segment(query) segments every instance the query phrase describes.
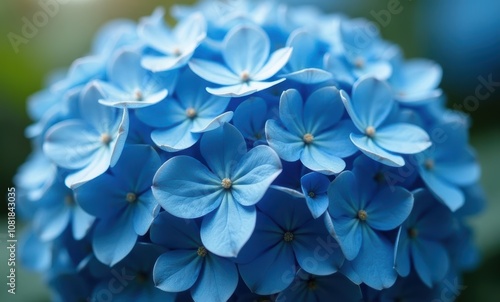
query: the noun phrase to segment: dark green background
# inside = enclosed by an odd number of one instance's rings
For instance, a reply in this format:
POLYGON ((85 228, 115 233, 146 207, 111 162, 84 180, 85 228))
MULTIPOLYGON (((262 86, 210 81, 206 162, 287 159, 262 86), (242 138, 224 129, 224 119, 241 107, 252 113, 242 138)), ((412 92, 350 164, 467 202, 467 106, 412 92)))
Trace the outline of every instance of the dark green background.
MULTIPOLYGON (((141 16, 150 14, 157 5, 168 7, 174 3, 189 3, 193 1, 75 0, 68 4, 61 5, 59 13, 52 18, 27 45, 21 45, 19 53, 15 53, 6 37, 9 32, 20 33, 23 17, 31 18, 40 8, 35 0, 1 0, 0 5, 0 127, 1 134, 0 181, 6 196, 8 186, 12 186, 12 178, 16 170, 30 152, 30 143, 24 138, 23 131, 30 122, 27 116, 25 103, 28 96, 43 87, 45 76, 52 70, 69 66, 73 60, 89 52, 92 37, 99 27, 108 20, 119 18, 130 18, 136 20, 141 16)), ((477 271, 467 274, 463 282, 464 289, 459 301, 500 301, 500 218, 500 172, 500 91, 496 91, 475 110, 469 113, 474 121, 471 130, 471 143, 476 150, 483 169, 482 181, 488 197, 488 207, 482 215, 471 219, 483 259, 477 271)), ((381 29, 384 38, 395 42, 401 46, 407 57, 426 57, 440 61, 444 51, 436 52, 436 47, 431 38, 432 26, 422 26, 436 21, 436 15, 431 1, 421 1, 401 0, 403 9, 400 14, 392 15, 390 23, 381 29)), ((458 81, 455 67, 462 62, 448 62, 444 66, 443 88, 449 97, 449 106, 462 103, 468 95, 473 95, 478 76, 492 74, 494 80, 500 81, 500 71, 493 64, 478 73, 463 73, 458 81), (463 85, 464 81, 470 85, 463 85)), ((37 275, 22 271, 18 273, 16 297, 8 295, 6 285, 0 285, 0 301, 48 301, 48 293, 37 275)), ((322 4, 326 9, 341 10, 352 17, 362 16, 375 21, 371 12, 387 8, 389 0, 309 1, 322 4)), ((7 272, 5 242, 0 247, 0 279, 7 272)), ((487 22, 481 15, 472 10, 464 22, 487 22)), ((499 63, 499 49, 493 57, 479 58, 499 63)), ((3 217, 0 235, 8 229, 3 217)), ((447 15, 438 16, 440 22, 447 22, 447 15)), ((6 207, 1 207, 0 212, 5 217, 6 207)), ((448 1, 451 9, 455 2, 448 1)), ((457 52, 461 49, 444 50, 457 52)), ((482 50, 479 44, 478 53, 482 50)))

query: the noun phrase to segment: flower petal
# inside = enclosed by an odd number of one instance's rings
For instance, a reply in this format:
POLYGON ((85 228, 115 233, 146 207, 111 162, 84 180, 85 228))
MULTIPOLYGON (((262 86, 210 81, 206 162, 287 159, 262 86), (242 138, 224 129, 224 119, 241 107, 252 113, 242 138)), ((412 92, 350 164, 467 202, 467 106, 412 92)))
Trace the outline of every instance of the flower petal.
POLYGON ((283 48, 277 50, 271 54, 268 61, 256 74, 252 75, 252 79, 256 81, 261 81, 269 79, 273 76, 285 66, 289 59, 292 53, 292 48, 287 47, 283 48))
POLYGON ((202 246, 201 239, 199 233, 199 227, 196 221, 178 218, 163 210, 154 220, 150 230, 150 237, 152 242, 173 250, 194 250, 202 246))
POLYGON ((201 229, 201 238, 204 245, 208 250, 217 255, 224 257, 236 257, 245 243, 246 243, 252 234, 256 223, 256 211, 254 206, 246 207, 241 205, 233 199, 230 193, 225 193, 224 198, 222 202, 217 210, 209 214, 203 219, 201 229))
POLYGON ((233 29, 227 34, 223 42, 223 47, 222 54, 226 63, 237 76, 243 72, 247 72, 252 75, 259 71, 266 61, 270 51, 270 42, 266 33, 260 28, 256 26, 245 26, 245 25, 233 29))
POLYGON ((188 156, 176 156, 163 164, 159 169, 154 177, 152 189, 154 195, 161 206, 170 213, 181 218, 194 218, 201 217, 209 213, 218 207, 222 199, 222 187, 219 179, 197 160, 188 156))
POLYGON ((288 131, 295 135, 301 137, 306 134, 306 130, 304 126, 303 115, 303 106, 304 106, 302 97, 298 91, 294 89, 289 89, 282 93, 280 100, 279 112, 281 121, 288 131))
POLYGON ((156 287, 167 292, 179 292, 187 290, 191 288, 199 278, 200 272, 203 266, 203 258, 197 255, 196 250, 173 250, 160 255, 155 264, 153 270, 153 279, 156 287))
POLYGON ((359 129, 363 132, 369 126, 376 128, 380 126, 388 116, 394 106, 394 102, 392 92, 389 86, 383 81, 370 77, 364 78, 358 81, 353 85, 352 100, 352 109, 363 125, 363 129, 359 129))
POLYGON ((339 122, 344 112, 344 107, 341 100, 339 91, 334 86, 326 86, 328 87, 321 88, 313 92, 309 97, 305 103, 303 113, 304 126, 307 132, 317 135, 327 129, 332 127, 339 122))
POLYGON ((342 171, 343 171, 346 165, 344 161, 340 158, 328 152, 328 150, 311 145, 305 147, 301 155, 300 159, 303 164, 308 168, 314 171, 324 174, 328 175, 340 173, 342 171))
POLYGON ((408 154, 414 154, 423 151, 431 146, 430 136, 424 130, 417 126, 409 124, 399 123, 386 126, 376 130, 377 131, 375 137, 373 138, 375 143, 388 151, 397 153, 408 154))
POLYGON ((209 61, 198 59, 193 59, 189 62, 189 66, 192 71, 200 77, 210 82, 215 83, 221 85, 232 85, 241 84, 241 80, 238 75, 237 75, 228 69, 224 66, 220 64, 209 61))
POLYGON ((185 121, 177 125, 170 128, 157 129, 152 131, 151 136, 152 141, 160 148, 169 152, 175 152, 186 149, 194 145, 200 138, 201 134, 191 132, 193 122, 187 118, 185 121))
POLYGON ((439 243, 434 241, 421 239, 411 246, 411 250, 414 267, 421 280, 429 287, 431 287, 443 279, 448 271, 450 265, 450 261, 447 250, 439 243))
POLYGON ((389 166, 396 167, 401 167, 405 165, 405 160, 400 156, 389 152, 385 150, 379 146, 368 136, 351 133, 350 137, 353 144, 357 146, 364 154, 373 159, 389 166))
POLYGON ((322 69, 314 68, 307 68, 297 71, 281 75, 279 76, 281 77, 304 84, 318 84, 323 83, 332 79, 332 74, 322 69))
POLYGON ((203 156, 213 173, 220 177, 219 181, 230 176, 233 168, 247 152, 245 140, 239 131, 232 125, 226 122, 223 126, 211 131, 205 133, 202 138, 200 144, 200 149, 203 156))
POLYGON ((223 301, 227 301, 232 295, 236 289, 238 281, 238 272, 235 264, 230 261, 231 260, 221 258, 213 255, 208 255, 198 280, 191 290, 192 297, 196 301, 216 302, 223 301))
POLYGON ((242 97, 247 96, 260 91, 267 89, 280 83, 286 80, 284 79, 280 79, 275 81, 269 82, 262 82, 252 81, 245 83, 238 84, 230 86, 223 87, 217 88, 207 88, 208 92, 214 95, 226 97, 242 97))
POLYGON ((421 177, 430 190, 436 197, 439 200, 449 207, 452 212, 453 212, 462 207, 465 202, 465 198, 463 193, 458 187, 447 182, 443 180, 436 175, 432 171, 428 171, 424 168, 420 168, 419 171, 421 177))
POLYGON ((233 179, 233 186, 231 192, 235 200, 244 206, 248 206, 253 205, 259 201, 264 195, 275 178, 281 173, 282 169, 281 161, 275 152, 268 146, 261 145, 254 148, 244 155, 240 162, 235 168, 230 179, 233 179))
POLYGON ((401 187, 387 187, 380 190, 372 199, 365 209, 366 210, 368 217, 365 222, 371 227, 378 230, 385 231, 394 229, 401 225, 408 217, 413 207, 413 203, 414 199, 412 193, 401 187))

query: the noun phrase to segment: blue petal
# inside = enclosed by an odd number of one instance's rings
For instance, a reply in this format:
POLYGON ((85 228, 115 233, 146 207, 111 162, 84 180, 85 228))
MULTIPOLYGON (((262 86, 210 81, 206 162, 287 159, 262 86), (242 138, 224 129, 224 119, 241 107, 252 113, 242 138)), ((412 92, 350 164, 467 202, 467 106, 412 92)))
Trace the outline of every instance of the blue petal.
POLYGON ((185 121, 177 125, 170 128, 166 128, 153 130, 151 134, 151 138, 154 143, 160 148, 169 152, 175 152, 186 149, 194 145, 200 138, 201 134, 191 132, 192 126, 193 124, 191 120, 187 119, 185 121))
POLYGON ((413 207, 413 195, 405 189, 401 187, 391 187, 383 189, 377 193, 366 207, 365 209, 367 213, 368 217, 366 221, 372 228, 383 231, 394 229, 402 224, 409 215, 413 207))
POLYGON ((329 203, 327 192, 330 183, 329 179, 325 176, 318 173, 312 172, 305 175, 301 178, 301 184, 302 192, 306 199, 307 205, 312 215, 315 219, 321 216, 328 209, 329 203))
POLYGON ((241 26, 231 30, 226 36, 223 42, 223 49, 222 54, 226 63, 237 76, 243 72, 247 72, 252 75, 259 71, 265 63, 270 51, 270 42, 266 32, 255 26, 241 26))
POLYGON ((240 104, 235 111, 233 120, 234 124, 243 135, 245 138, 255 140, 261 139, 264 133, 263 132, 265 125, 267 117, 267 105, 264 99, 260 98, 250 98, 240 104))
POLYGON ((149 70, 153 72, 158 72, 170 70, 180 67, 187 64, 193 53, 186 53, 180 56, 149 56, 147 55, 142 58, 141 63, 144 68, 149 70))
POLYGON ((195 220, 187 220, 176 217, 165 211, 157 216, 152 225, 150 231, 150 237, 152 242, 170 249, 179 250, 197 249, 202 245, 199 233, 199 227, 195 220))
POLYGON ((479 165, 476 160, 471 158, 468 162, 453 163, 443 162, 436 162, 433 171, 434 173, 444 180, 452 184, 459 186, 465 186, 470 185, 475 183, 480 179, 481 169, 479 165))
POLYGON ((292 53, 292 48, 281 48, 272 53, 268 61, 256 74, 252 75, 252 79, 256 81, 263 81, 268 79, 275 75, 279 71, 285 66, 289 59, 292 53))
POLYGON ((47 133, 43 147, 46 156, 60 166, 69 169, 77 169, 88 166, 94 152, 101 147, 100 134, 96 131, 84 123, 78 120, 68 120, 57 124, 51 128, 47 133))
POLYGON ((205 264, 197 282, 195 284, 191 290, 191 295, 195 301, 201 301, 212 302, 227 301, 232 295, 236 289, 238 282, 238 272, 236 266, 230 260, 217 257, 218 256, 208 255, 205 261, 205 264))
POLYGON ((359 191, 354 188, 359 188, 357 180, 354 174, 350 171, 345 171, 336 177, 329 187, 328 190, 328 195, 330 204, 329 207, 329 212, 333 218, 348 217, 356 218, 357 213, 361 206, 361 203, 359 191))
POLYGON ((260 91, 267 89, 280 83, 286 80, 284 79, 280 79, 275 81, 269 82, 263 82, 251 81, 246 83, 242 83, 234 85, 217 88, 207 88, 208 92, 214 95, 226 97, 242 97, 247 96, 260 91))
POLYGON ((291 133, 281 127, 277 121, 273 120, 268 120, 265 126, 266 138, 269 145, 275 150, 279 157, 286 161, 296 161, 299 159, 304 148, 304 143, 301 137, 291 133))
POLYGON ((150 227, 154 219, 158 213, 160 209, 160 207, 150 190, 148 190, 139 196, 137 201, 131 205, 133 213, 134 229, 137 234, 142 236, 146 234, 150 227))
POLYGON ((238 163, 247 151, 245 140, 239 131, 235 127, 227 123, 223 125, 223 126, 204 134, 201 140, 200 145, 201 152, 208 165, 213 172, 222 179, 229 177, 235 164, 238 163))
POLYGON ((433 241, 420 239, 420 240, 411 246, 412 257, 415 269, 420 278, 427 286, 431 287, 443 279, 448 271, 450 263, 449 257, 447 251, 440 243, 433 241))
POLYGON ((92 245, 95 255, 99 261, 109 266, 113 266, 128 255, 133 248, 137 240, 137 235, 134 229, 133 222, 131 215, 131 211, 126 211, 116 216, 118 217, 98 221, 94 231, 92 245))
POLYGON ((19 244, 19 257, 24 267, 38 272, 42 272, 47 270, 51 268, 52 263, 53 253, 52 254, 53 246, 53 242, 47 242, 41 241, 35 233, 30 230, 22 235, 19 244))
POLYGON ((314 219, 302 226, 294 232, 294 240, 292 243, 296 258, 301 268, 310 273, 323 276, 332 274, 338 271, 341 267, 345 258, 339 245, 335 240, 327 231, 323 222, 319 219, 314 219))
POLYGON ((81 240, 86 236, 93 224, 95 220, 94 216, 90 215, 86 212, 79 206, 75 206, 73 209, 72 230, 73 237, 77 240, 81 240))
POLYGON ((33 227, 42 241, 49 241, 53 240, 61 234, 66 228, 70 220, 71 216, 70 208, 64 204, 64 200, 60 200, 60 204, 47 208, 43 208, 38 211, 34 218, 33 223, 33 227))
POLYGON ((401 69, 401 74, 398 74, 393 84, 398 92, 402 92, 406 95, 411 95, 420 93, 423 91, 428 91, 437 88, 442 78, 442 69, 439 65, 432 61, 424 59, 413 59, 404 63, 401 69))
POLYGON ((69 174, 65 179, 65 184, 70 188, 75 189, 81 185, 101 175, 109 169, 110 163, 110 155, 108 150, 101 148, 93 155, 92 159, 92 163, 88 165, 82 169, 69 174))
POLYGON ((338 122, 339 122, 344 112, 344 107, 341 100, 339 91, 334 86, 328 86, 314 91, 309 97, 305 103, 303 111, 303 118, 305 130, 315 136, 318 135, 326 129, 333 127, 338 122))
POLYGON ((431 171, 428 171, 424 168, 420 168, 419 171, 421 177, 427 186, 434 195, 441 201, 450 208, 451 211, 453 212, 462 207, 465 202, 465 197, 462 191, 458 187, 451 184, 441 179, 431 171))
POLYGON ((390 152, 406 154, 414 154, 423 151, 431 146, 430 137, 424 130, 417 126, 409 124, 399 123, 383 127, 377 130, 374 140, 376 144, 390 152))
POLYGON ((225 124, 230 122, 233 117, 233 112, 229 111, 224 113, 223 113, 213 118, 203 118, 199 117, 194 120, 194 122, 193 126, 191 130, 192 133, 201 133, 213 130, 224 125, 225 124))
POLYGON ((405 277, 409 275, 411 271, 410 253, 411 244, 408 238, 408 233, 407 235, 408 230, 404 225, 399 229, 398 236, 396 241, 395 262, 394 267, 400 276, 405 277))
POLYGON ((289 73, 281 75, 279 76, 287 79, 288 80, 292 80, 304 84, 318 84, 323 83, 332 79, 332 74, 324 70, 316 68, 309 68, 289 73))
POLYGON ((141 55, 135 52, 128 50, 122 50, 117 53, 111 62, 108 72, 109 81, 115 84, 124 90, 131 88, 138 88, 142 87, 143 81, 146 76, 147 76, 148 72, 141 67, 140 63, 141 59, 141 55))
POLYGON ((275 152, 269 146, 257 146, 247 153, 243 157, 232 173, 231 178, 233 181, 233 186, 231 190, 231 193, 236 201, 245 206, 255 205, 264 195, 267 190, 276 177, 281 173, 282 169, 281 161, 275 152))
POLYGON ((364 154, 373 159, 386 165, 394 167, 401 167, 405 165, 405 160, 400 156, 389 152, 385 150, 379 146, 368 136, 351 133, 350 137, 353 144, 357 146, 364 154))
POLYGON ((189 62, 189 66, 192 71, 200 77, 210 82, 215 83, 221 85, 232 85, 241 84, 241 80, 240 77, 228 69, 224 66, 217 63, 199 59, 194 59, 189 62))
POLYGON ((194 218, 201 217, 212 211, 218 207, 222 200, 223 189, 219 179, 197 160, 191 157, 185 156, 177 156, 164 163, 159 169, 154 177, 152 189, 154 195, 161 206, 170 213, 181 218, 194 218))
POLYGON ((358 256, 363 243, 362 230, 359 221, 356 217, 346 217, 342 216, 337 218, 333 217, 332 221, 336 237, 337 237, 343 252, 347 260, 353 260, 358 256))
POLYGON ((260 295, 267 295, 277 293, 285 289, 293 282, 297 268, 295 264, 295 257, 291 245, 287 244, 278 244, 248 264, 240 264, 238 267, 242 278, 250 290, 260 295))
MULTIPOLYGON (((351 107, 352 105, 352 112, 359 118, 363 128, 359 130, 363 131, 370 126, 376 128, 380 126, 388 116, 394 106, 394 102, 391 89, 385 82, 372 78, 364 78, 355 83, 353 87, 351 107)), ((352 118, 352 116, 347 106, 346 107, 352 118)))
POLYGON ((201 12, 195 12, 180 21, 176 26, 173 31, 174 36, 178 42, 182 42, 187 43, 186 47, 189 46, 197 46, 206 36, 207 25, 205 18, 201 12))
POLYGON ((172 251, 169 251, 161 255, 156 262, 153 269, 153 277, 155 285, 160 289, 167 292, 180 292, 190 289, 198 279, 204 262, 202 257, 198 256, 196 250, 176 250, 172 251))
POLYGON ((307 133, 304 125, 303 116, 303 106, 304 106, 302 98, 300 94, 297 90, 293 89, 289 89, 282 93, 280 100, 279 112, 281 121, 288 131, 302 138, 303 135, 307 133))
POLYGON ((368 227, 363 227, 363 241, 358 256, 351 262, 354 269, 359 275, 365 284, 375 289, 380 290, 391 287, 395 283, 397 276, 394 266, 394 246, 384 237, 380 235, 368 227))
POLYGON ((302 163, 308 168, 314 171, 324 174, 328 175, 340 173, 342 171, 343 171, 346 165, 344 161, 340 158, 328 152, 329 151, 315 146, 314 145, 307 146, 303 151, 300 158, 302 163))
POLYGON ((201 228, 201 238, 204 245, 208 250, 217 255, 224 257, 236 257, 243 246, 248 240, 252 234, 256 223, 256 211, 254 206, 246 207, 241 205, 233 199, 230 193, 225 193, 224 198, 218 209, 204 217, 201 228))
POLYGON ((343 158, 348 157, 352 155, 358 151, 358 149, 351 141, 349 135, 356 130, 353 124, 350 120, 343 120, 334 127, 314 136, 313 146, 314 145, 324 150, 328 150, 328 154, 329 153, 335 156, 343 158))

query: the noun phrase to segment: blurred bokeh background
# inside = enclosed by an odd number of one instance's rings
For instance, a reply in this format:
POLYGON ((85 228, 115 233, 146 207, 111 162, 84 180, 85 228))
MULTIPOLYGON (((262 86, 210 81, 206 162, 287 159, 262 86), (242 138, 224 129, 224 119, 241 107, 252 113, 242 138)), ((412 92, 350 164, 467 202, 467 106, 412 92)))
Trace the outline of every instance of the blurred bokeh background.
MULTIPOLYGON (((496 0, 413 1, 404 0, 291 0, 286 2, 315 4, 327 11, 341 11, 352 17, 364 17, 378 24, 384 38, 400 45, 408 58, 425 57, 435 60, 443 66, 444 74, 442 86, 448 96, 448 106, 469 114, 473 121, 471 131, 471 143, 476 150, 483 169, 482 180, 488 199, 487 208, 483 214, 471 220, 482 256, 482 262, 476 271, 466 274, 463 283, 464 289, 458 301, 500 301, 500 162, 500 2, 496 0), (481 78, 497 82, 496 87, 492 86, 488 97, 478 103, 470 103, 470 96, 476 96, 476 89, 482 82, 481 78), (391 13, 390 9, 397 1, 398 13, 391 13)), ((46 77, 51 71, 68 67, 73 60, 84 55, 90 50, 91 40, 98 28, 111 19, 122 18, 137 20, 142 16, 150 14, 155 7, 191 3, 195 1, 125 0, 61 0, 58 11, 26 43, 20 44, 16 53, 8 37, 9 33, 21 34, 25 18, 31 19, 41 9, 40 0, 1 0, 0 5, 0 126, 1 133, 0 180, 5 197, 17 168, 25 159, 30 151, 30 143, 24 137, 24 129, 30 122, 26 113, 26 98, 43 87, 46 77)), ((39 276, 32 274, 21 269, 17 277, 17 292, 16 296, 8 295, 5 283, 0 288, 0 301, 49 301, 49 294, 39 276)), ((7 273, 7 253, 3 241, 0 250, 0 277, 7 273)), ((0 210, 2 217, 1 234, 7 230, 5 205, 0 210)), ((227 2, 236 0, 217 0, 227 2)))

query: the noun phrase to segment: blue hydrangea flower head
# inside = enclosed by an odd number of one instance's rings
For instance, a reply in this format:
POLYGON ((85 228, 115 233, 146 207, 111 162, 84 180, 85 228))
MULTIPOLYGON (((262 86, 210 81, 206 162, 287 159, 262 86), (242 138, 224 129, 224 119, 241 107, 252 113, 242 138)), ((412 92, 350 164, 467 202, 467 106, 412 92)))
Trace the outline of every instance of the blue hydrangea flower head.
POLYGON ((425 150, 432 144, 427 133, 419 127, 408 123, 391 123, 391 119, 390 115, 393 110, 395 105, 391 89, 386 83, 371 77, 361 79, 354 84, 351 98, 345 91, 341 91, 341 97, 347 111, 358 131, 350 134, 351 141, 366 155, 373 159, 388 165, 397 167, 405 165, 405 159, 399 154, 414 154, 425 150))
POLYGON ((222 55, 225 65, 215 62, 199 59, 194 59, 189 62, 189 67, 198 75, 208 81, 223 86, 219 88, 208 87, 207 91, 212 94, 221 96, 242 97, 271 87, 285 80, 281 79, 269 82, 265 81, 272 77, 282 69, 288 61, 292 53, 292 49, 287 47, 279 49, 270 54, 271 47, 268 35, 260 27, 249 25, 243 25, 235 28, 228 32, 223 41, 222 55))
POLYGON ((154 178, 153 191, 158 201, 165 210, 178 217, 185 218, 194 218, 203 217, 201 228, 201 239, 208 250, 220 256, 235 257, 249 238, 255 226, 256 214, 255 204, 260 200, 272 182, 281 171, 282 167, 279 159, 275 152, 267 146, 258 146, 247 152, 245 142, 240 132, 233 126, 227 123, 222 126, 205 134, 201 140, 201 153, 207 164, 208 168, 197 159, 187 156, 177 156, 169 160, 159 169, 154 178))

